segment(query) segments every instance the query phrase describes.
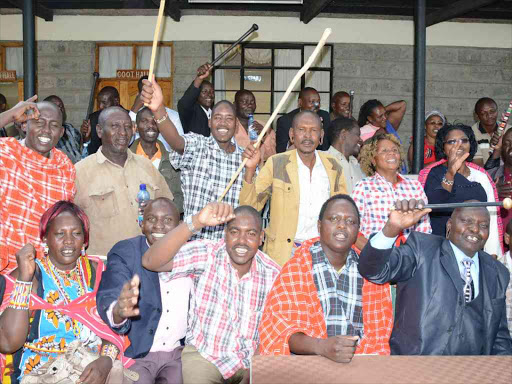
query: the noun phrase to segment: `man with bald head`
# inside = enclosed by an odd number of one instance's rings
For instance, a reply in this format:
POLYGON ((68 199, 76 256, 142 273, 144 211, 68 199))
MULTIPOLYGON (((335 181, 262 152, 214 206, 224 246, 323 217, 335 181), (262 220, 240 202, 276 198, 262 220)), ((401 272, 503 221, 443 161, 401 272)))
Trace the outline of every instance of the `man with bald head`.
POLYGON ((329 136, 327 129, 330 124, 330 119, 328 111, 320 110, 321 102, 319 93, 313 87, 306 87, 300 91, 298 101, 298 108, 280 117, 277 122, 276 137, 276 152, 281 153, 293 147, 289 133, 295 115, 302 111, 310 111, 316 113, 319 117, 321 122, 321 126, 324 133, 320 141, 317 149, 322 150, 326 150, 330 147, 329 136))
POLYGON ((0 273, 9 273, 16 268, 16 252, 27 243, 32 243, 36 249, 38 258, 43 255, 43 247, 39 234, 39 224, 42 214, 58 200, 73 200, 75 193, 75 170, 71 162, 65 154, 55 148, 64 131, 62 111, 53 103, 46 101, 35 104, 36 96, 25 102, 20 103, 5 114, 11 114, 10 122, 26 123, 26 138, 21 141, 11 138, 0 139, 0 273))
POLYGON ((396 239, 404 229, 414 225, 431 210, 425 209, 422 200, 397 201, 383 229, 370 240, 360 255, 358 267, 362 276, 373 283, 382 284, 392 281, 397 283, 397 296, 395 322, 390 340, 391 354, 402 355, 512 355, 512 342, 507 325, 505 305, 505 294, 510 277, 506 267, 482 250, 489 236, 490 215, 486 207, 468 207, 455 209, 448 222, 446 238, 414 231, 409 236, 406 243, 397 248, 393 246, 396 239))
POLYGON ((97 126, 100 113, 103 109, 114 106, 120 106, 120 96, 118 90, 112 86, 106 86, 101 89, 97 96, 97 100, 98 110, 90 115, 88 120, 84 120, 81 128, 81 132, 84 144, 87 148, 87 155, 95 154, 102 143, 101 139, 97 133, 97 126))
POLYGON ((264 247, 264 251, 280 265, 287 262, 302 242, 318 236, 317 219, 323 202, 333 195, 347 192, 341 164, 331 155, 316 150, 324 134, 321 120, 317 113, 310 111, 301 111, 294 116, 292 126, 289 130, 289 136, 296 149, 270 157, 256 177, 255 173, 260 160, 260 154, 251 144, 245 149, 244 158, 248 158, 242 189, 240 196, 240 204, 249 205, 261 211, 270 198, 270 222, 264 247))
POLYGON ((97 127, 98 136, 103 142, 97 152, 76 164, 77 177, 76 182, 78 192, 75 201, 87 214, 91 223, 89 249, 87 253, 105 255, 118 241, 139 235, 140 231, 138 223, 138 205, 136 198, 140 185, 145 184, 151 198, 166 197, 173 200, 173 196, 164 178, 147 158, 134 154, 128 149, 131 138, 134 132, 134 126, 127 111, 118 106, 104 108, 99 115, 97 127))

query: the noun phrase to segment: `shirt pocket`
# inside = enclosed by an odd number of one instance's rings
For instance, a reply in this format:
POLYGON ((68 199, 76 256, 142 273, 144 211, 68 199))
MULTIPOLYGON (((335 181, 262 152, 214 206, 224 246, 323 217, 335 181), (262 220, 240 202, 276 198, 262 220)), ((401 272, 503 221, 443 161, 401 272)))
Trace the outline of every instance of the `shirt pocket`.
POLYGON ((89 196, 91 203, 90 207, 94 216, 101 218, 110 218, 115 216, 119 214, 119 207, 114 188, 105 188, 107 189, 96 190, 89 192, 89 196))
POLYGON ((285 194, 291 193, 293 189, 291 183, 287 183, 282 181, 283 180, 275 179, 272 186, 273 189, 273 193, 282 193, 286 195, 284 196, 288 196, 285 194))

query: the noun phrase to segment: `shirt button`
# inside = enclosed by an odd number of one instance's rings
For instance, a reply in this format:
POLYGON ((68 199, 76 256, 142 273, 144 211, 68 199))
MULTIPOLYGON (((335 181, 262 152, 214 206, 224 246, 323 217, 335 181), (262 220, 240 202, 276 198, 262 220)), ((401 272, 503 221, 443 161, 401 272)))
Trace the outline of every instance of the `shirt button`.
POLYGON ((165 311, 168 313, 169 313, 169 310, 165 311))
POLYGON ((149 332, 150 335, 153 335, 154 333, 153 329, 150 329, 149 332))
POLYGON ((167 295, 168 294, 171 292, 167 291, 167 295))
POLYGON ((289 243, 291 243, 291 239, 288 238, 287 241, 289 243))
POLYGON ((169 330, 169 327, 166 327, 166 330, 169 330))

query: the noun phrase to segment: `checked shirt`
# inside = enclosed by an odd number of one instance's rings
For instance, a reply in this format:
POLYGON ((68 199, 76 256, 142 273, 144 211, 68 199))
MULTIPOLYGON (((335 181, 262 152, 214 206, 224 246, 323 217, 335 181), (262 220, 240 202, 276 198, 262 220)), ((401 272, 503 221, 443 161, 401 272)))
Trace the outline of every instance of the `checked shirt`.
MULTIPOLYGON (((233 139, 235 149, 233 153, 227 153, 221 149, 213 136, 207 137, 193 133, 188 133, 183 136, 185 143, 184 151, 182 155, 175 151, 170 151, 170 161, 174 167, 181 170, 181 179, 184 198, 184 217, 195 214, 207 204, 218 199, 228 184, 232 176, 241 164, 243 149, 237 145, 233 139)), ((239 198, 245 167, 222 201, 231 205, 235 208, 239 205, 239 198)), ((222 238, 224 225, 205 227, 200 233, 191 239, 203 238, 213 240, 218 240, 222 238)))
MULTIPOLYGON (((419 181, 406 178, 398 175, 398 182, 394 185, 377 173, 374 176, 368 177, 358 182, 353 191, 352 196, 359 210, 361 216, 360 231, 367 239, 373 234, 381 231, 388 219, 389 214, 397 200, 401 200, 420 199, 427 203, 427 198, 422 186, 419 181)), ((413 230, 425 233, 430 233, 432 232, 428 215, 424 215, 415 226, 408 228, 402 232, 406 239, 413 230)))
POLYGON ((319 241, 309 248, 312 256, 313 277, 318 292, 318 296, 324 312, 328 337, 341 335, 356 336, 363 337, 363 308, 362 299, 363 277, 359 274, 357 265, 358 257, 354 250, 350 250, 346 263, 339 273, 335 270, 328 260, 319 241))
POLYGON ((237 272, 232 265, 223 239, 218 241, 204 240, 193 241, 184 245, 173 259, 172 272, 159 273, 163 281, 181 277, 192 277, 194 284, 194 292, 191 298, 186 343, 194 346, 203 357, 215 365, 225 379, 231 377, 238 369, 249 368, 251 359, 259 344, 258 327, 263 310, 266 297, 281 268, 263 252, 258 251, 253 260, 250 271, 240 279, 237 272))
POLYGON ((71 162, 64 153, 56 149, 52 149, 50 158, 46 158, 21 144, 15 138, 5 138, 0 140, 0 271, 6 275, 16 268, 16 260, 15 253, 28 243, 32 243, 38 253, 38 257, 42 255, 43 249, 39 234, 39 222, 44 212, 59 200, 65 200, 72 201, 76 192, 75 183, 76 172, 71 162))

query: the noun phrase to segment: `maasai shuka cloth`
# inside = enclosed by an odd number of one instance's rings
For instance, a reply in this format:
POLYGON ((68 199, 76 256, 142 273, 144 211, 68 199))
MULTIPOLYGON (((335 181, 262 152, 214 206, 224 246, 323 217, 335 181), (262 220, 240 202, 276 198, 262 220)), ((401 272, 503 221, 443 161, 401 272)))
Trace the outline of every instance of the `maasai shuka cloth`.
MULTIPOLYGON (((277 278, 272 289, 268 294, 263 315, 259 326, 260 342, 260 353, 264 355, 290 355, 290 350, 288 342, 291 335, 300 332, 314 338, 328 338, 325 317, 313 278, 310 248, 320 238, 314 238, 304 242, 294 255, 284 266, 277 278)), ((389 284, 378 285, 364 280, 362 293, 363 297, 363 313, 364 335, 357 348, 356 354, 375 354, 390 355, 389 340, 393 325, 393 318, 392 305, 389 284)))
POLYGON ((16 139, 12 138, 0 139, 0 273, 7 274, 16 268, 16 262, 15 253, 29 242, 33 244, 39 256, 43 254, 42 244, 39 235, 39 227, 40 219, 44 212, 59 200, 65 200, 72 201, 76 191, 74 182, 76 174, 74 166, 64 153, 54 148, 51 152, 50 158, 45 157, 19 143, 16 139))

